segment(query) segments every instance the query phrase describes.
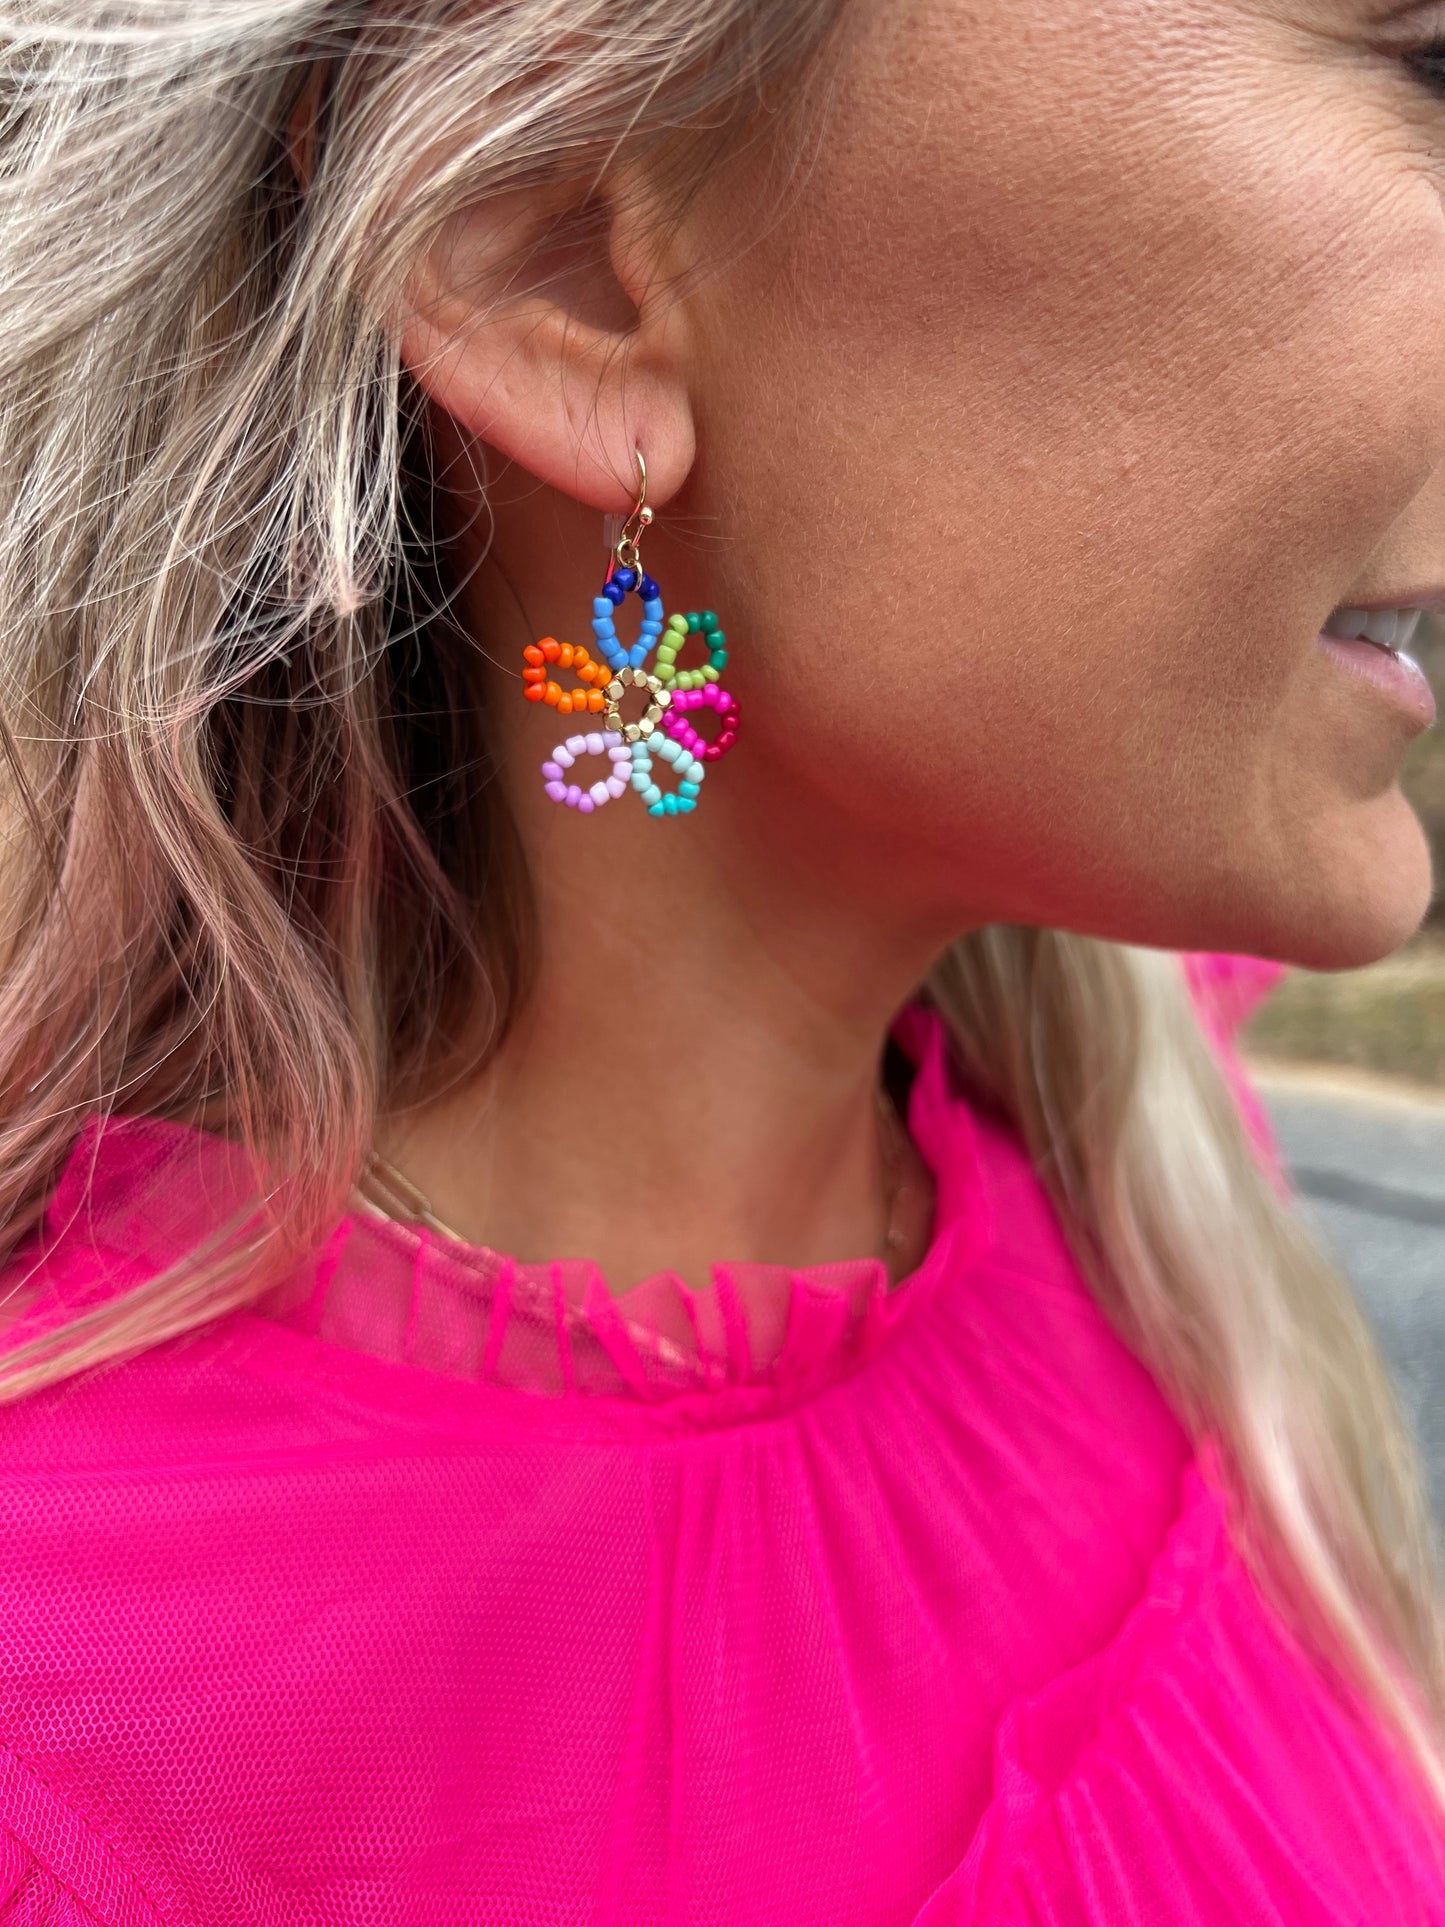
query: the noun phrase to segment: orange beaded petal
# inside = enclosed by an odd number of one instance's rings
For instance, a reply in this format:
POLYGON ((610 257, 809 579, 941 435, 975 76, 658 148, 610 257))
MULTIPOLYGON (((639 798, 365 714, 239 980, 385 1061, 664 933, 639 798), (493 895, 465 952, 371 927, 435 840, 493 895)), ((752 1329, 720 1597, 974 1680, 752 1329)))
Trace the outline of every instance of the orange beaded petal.
POLYGON ((561 714, 600 713, 605 707, 604 687, 613 673, 605 663, 594 660, 585 646, 562 643, 550 636, 524 648, 523 693, 529 702, 543 701, 561 714), (560 670, 570 669, 578 677, 578 686, 565 688, 547 675, 549 664, 560 670))

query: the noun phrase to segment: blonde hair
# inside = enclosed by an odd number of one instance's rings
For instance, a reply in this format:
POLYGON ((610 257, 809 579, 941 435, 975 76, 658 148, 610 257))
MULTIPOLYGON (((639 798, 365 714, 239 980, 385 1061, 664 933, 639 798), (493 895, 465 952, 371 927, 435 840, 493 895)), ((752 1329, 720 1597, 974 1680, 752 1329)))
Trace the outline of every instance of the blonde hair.
MULTIPOLYGON (((9 1250, 35 1225, 84 1121, 113 1108, 182 1118, 241 1138, 283 1183, 185 1264, 0 1357, 0 1399, 127 1356, 255 1298, 342 1210, 378 1109, 493 1051, 527 992, 533 946, 528 888, 513 829, 487 777, 486 717, 473 688, 474 643, 454 622, 430 513, 422 412, 397 357, 390 293, 450 212, 472 200, 642 150, 679 209, 718 146, 757 126, 779 129, 780 183, 808 125, 839 0, 414 0, 384 9, 334 0, 0 0, 0 281, 7 299, 0 343, 0 769, 6 821, 0 942, 0 1218, 9 1250), (288 163, 286 126, 315 60, 334 56, 333 85, 304 195, 288 163), (775 112, 767 89, 783 77, 789 111, 775 112)), ((1020 1130, 1099 1301, 1192 1428, 1222 1444, 1239 1543, 1278 1602, 1378 1708, 1445 1811, 1445 1617, 1420 1469, 1354 1297, 1262 1170, 1173 956, 1056 931, 992 927, 958 942, 926 988, 951 1028, 960 1074, 1020 1130)))

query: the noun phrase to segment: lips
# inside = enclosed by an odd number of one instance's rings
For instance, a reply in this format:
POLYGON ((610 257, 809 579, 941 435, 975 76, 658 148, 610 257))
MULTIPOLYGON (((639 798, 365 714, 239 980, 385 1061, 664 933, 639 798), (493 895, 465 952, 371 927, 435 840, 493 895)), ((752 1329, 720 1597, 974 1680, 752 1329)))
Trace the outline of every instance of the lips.
POLYGON ((1428 728, 1436 721, 1436 705, 1430 684, 1419 664, 1408 654, 1362 637, 1343 639, 1324 631, 1319 634, 1316 647, 1369 688, 1418 731, 1428 728))

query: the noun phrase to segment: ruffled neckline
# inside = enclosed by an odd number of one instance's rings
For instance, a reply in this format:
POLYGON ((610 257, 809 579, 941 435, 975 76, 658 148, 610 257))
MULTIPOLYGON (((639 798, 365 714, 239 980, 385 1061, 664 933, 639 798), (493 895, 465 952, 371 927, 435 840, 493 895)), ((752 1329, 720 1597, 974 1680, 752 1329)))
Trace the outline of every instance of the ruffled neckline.
MULTIPOLYGON (((979 1256, 993 1242, 995 1230, 970 1110, 954 1087, 947 1036, 937 1015, 916 1002, 900 1012, 891 1034, 915 1067, 906 1102, 906 1126, 935 1183, 935 1209, 929 1243, 920 1264, 896 1284, 880 1257, 799 1267, 762 1263, 716 1263, 706 1287, 690 1289, 675 1272, 660 1271, 617 1294, 595 1264, 582 1258, 533 1263, 358 1208, 345 1213, 320 1252, 250 1306, 249 1313, 322 1345, 446 1377, 561 1398, 608 1398, 656 1404, 703 1401, 718 1420, 734 1405, 787 1403, 866 1363, 943 1275, 979 1256)), ((185 1126, 152 1119, 114 1117, 88 1125, 69 1160, 47 1214, 48 1241, 78 1238, 111 1255, 112 1290, 172 1262, 221 1220, 237 1197, 240 1158, 236 1147, 185 1126)))
POLYGON ((940 1275, 992 1241, 993 1227, 967 1108, 952 1090, 946 1034, 935 1015, 914 1004, 901 1013, 892 1033, 915 1067, 905 1109, 909 1133, 934 1177, 936 1208, 928 1246, 918 1267, 894 1284, 884 1260, 874 1257, 801 1267, 764 1263, 715 1263, 708 1284, 692 1289, 674 1272, 662 1269, 622 1292, 612 1292, 597 1264, 583 1258, 533 1262, 358 1209, 346 1215, 309 1276, 295 1278, 262 1303, 264 1315, 319 1340, 435 1373, 560 1397, 618 1398, 657 1403, 734 1391, 794 1398, 866 1362, 940 1275))

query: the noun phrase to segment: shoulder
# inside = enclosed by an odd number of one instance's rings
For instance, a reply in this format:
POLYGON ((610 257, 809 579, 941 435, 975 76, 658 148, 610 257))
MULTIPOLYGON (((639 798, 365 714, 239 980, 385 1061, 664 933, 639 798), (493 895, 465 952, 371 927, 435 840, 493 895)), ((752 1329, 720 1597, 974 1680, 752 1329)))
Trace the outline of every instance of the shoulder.
MULTIPOLYGON (((52 1513, 69 1487, 92 1493, 103 1480, 115 1495, 106 1508, 117 1515, 140 1505, 143 1480, 244 1465, 258 1471, 296 1451, 336 1442, 343 1450, 367 1431, 367 1418, 308 1382, 284 1347, 285 1333, 245 1305, 221 1308, 206 1322, 16 1398, 0 1399, 0 1510, 10 1531, 45 1527, 43 1515, 27 1511, 26 1493, 41 1472, 49 1483, 52 1513)), ((11 1354, 52 1334, 91 1311, 143 1290, 190 1252, 201 1250, 254 1194, 249 1164, 237 1146, 164 1121, 119 1118, 91 1124, 76 1143, 40 1225, 0 1268, 0 1352, 11 1354)), ((316 1264, 302 1263, 287 1287, 303 1291, 316 1264)))
POLYGON ((1145 1593, 1108 1646, 1011 1708, 996 1729, 991 1799, 964 1862, 917 1917, 918 1927, 1114 1927, 1212 1927, 1223 1919, 1293 1927, 1326 1920, 1445 1923, 1445 1838, 1398 1759, 1353 1696, 1306 1655, 1262 1595, 1232 1546, 1215 1488, 1196 1462, 1186 1475, 1181 1512, 1156 1560, 1145 1593))
POLYGON ((89 1119, 73 1145, 39 1223, 0 1270, 0 1344, 10 1349, 148 1281, 202 1242, 255 1192, 253 1169, 240 1146, 178 1124, 144 1117, 113 1116, 89 1119))

